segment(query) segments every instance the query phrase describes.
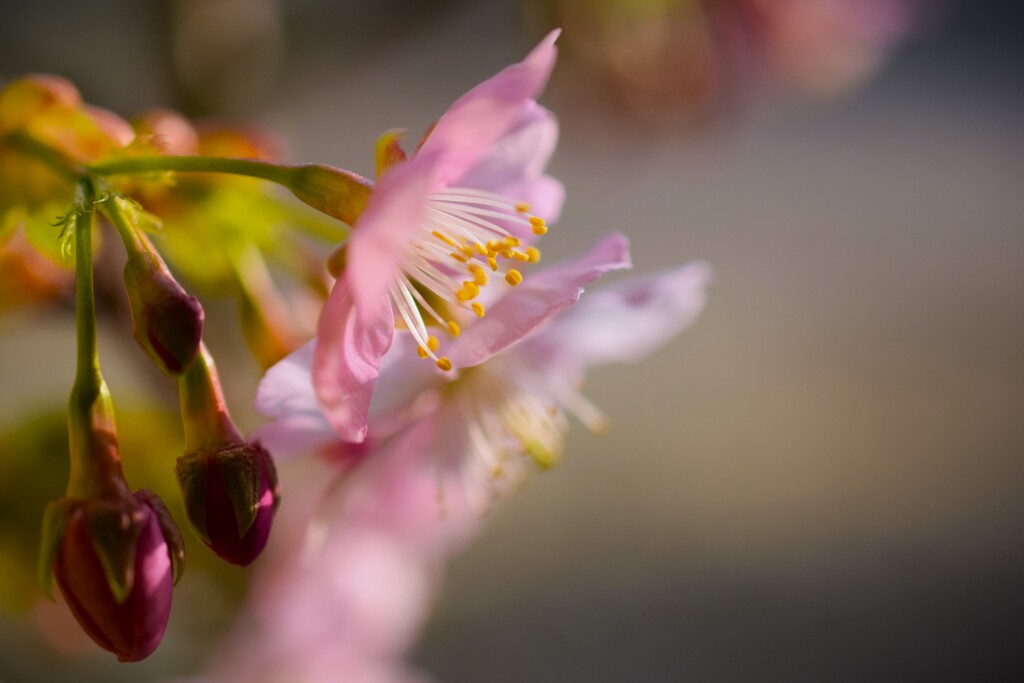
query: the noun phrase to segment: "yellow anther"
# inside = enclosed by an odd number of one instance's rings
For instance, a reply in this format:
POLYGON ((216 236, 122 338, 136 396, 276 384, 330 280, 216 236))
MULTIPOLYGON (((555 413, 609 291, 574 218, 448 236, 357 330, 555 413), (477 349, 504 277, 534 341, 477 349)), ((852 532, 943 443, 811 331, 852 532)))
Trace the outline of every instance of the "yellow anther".
POLYGON ((474 281, 477 285, 482 286, 486 285, 488 281, 487 273, 483 267, 478 264, 469 264, 469 270, 474 277, 474 281))
POLYGON ((534 216, 529 219, 530 225, 531 223, 533 233, 537 235, 544 235, 548 230, 544 220, 541 218, 534 216))
POLYGON ((509 259, 513 257, 513 250, 507 247, 500 251, 501 256, 504 258, 509 259))
POLYGON ((463 263, 468 263, 469 258, 462 254, 455 252, 450 253, 450 255, 453 258, 463 263))
POLYGON ((427 358, 429 354, 427 350, 422 346, 417 346, 417 353, 420 358, 423 359, 427 358))
POLYGON ((474 298, 479 295, 480 291, 479 287, 474 281, 470 281, 466 280, 468 281, 463 281, 463 290, 467 292, 470 299, 474 298))
POLYGON ((471 306, 472 309, 477 316, 481 318, 485 316, 485 310, 483 305, 478 302, 474 302, 471 306))
POLYGON ((530 204, 526 202, 520 202, 515 205, 516 212, 525 213, 529 212, 530 208, 530 204))
POLYGON ((478 242, 474 244, 475 249, 477 253, 478 253, 482 256, 489 256, 489 250, 482 244, 478 242))
POLYGON ((512 255, 515 260, 523 262, 529 262, 530 258, 527 254, 520 251, 513 251, 512 255))
POLYGON ((452 370, 452 364, 450 360, 446 357, 440 357, 436 363, 438 368, 446 372, 452 370))
POLYGON ((525 251, 528 258, 529 262, 534 263, 539 262, 541 258, 541 254, 540 250, 535 247, 529 246, 531 247, 527 247, 525 251))
POLYGON ((432 335, 427 338, 427 346, 430 351, 436 352, 440 345, 438 338, 432 335))
POLYGON ((519 247, 522 243, 520 239, 514 237, 510 237, 506 239, 506 243, 511 247, 519 247))
POLYGON ((522 274, 518 270, 514 269, 509 269, 505 275, 505 279, 510 285, 515 286, 521 283, 523 279, 522 274))
POLYGON ((449 237, 438 231, 432 231, 432 235, 445 243, 453 248, 457 248, 458 244, 451 239, 449 237))
POLYGON ((492 271, 498 271, 498 263, 494 257, 488 257, 487 260, 488 265, 492 271))
POLYGON ((465 302, 469 301, 475 297, 468 292, 464 289, 460 289, 455 292, 457 300, 461 302, 465 302))
POLYGON ((457 322, 453 321, 447 321, 447 325, 452 336, 457 337, 460 335, 461 331, 460 327, 457 322))
POLYGON ((486 247, 488 251, 492 255, 498 253, 504 247, 503 243, 497 240, 491 240, 486 243, 486 247))

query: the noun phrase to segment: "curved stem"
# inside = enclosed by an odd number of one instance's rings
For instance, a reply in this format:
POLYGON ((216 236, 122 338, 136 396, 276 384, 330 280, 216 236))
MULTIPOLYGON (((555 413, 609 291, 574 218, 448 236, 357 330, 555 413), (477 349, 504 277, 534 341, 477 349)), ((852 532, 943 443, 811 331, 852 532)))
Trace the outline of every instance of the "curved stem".
POLYGON ((122 239, 129 257, 143 253, 155 253, 155 249, 146 237, 128 218, 119 203, 121 199, 117 197, 112 197, 101 203, 101 211, 108 217, 122 239))
POLYGON ((253 177, 284 184, 290 180, 291 170, 289 166, 259 160, 227 157, 185 156, 153 156, 117 160, 96 164, 88 167, 89 172, 100 175, 109 175, 172 172, 200 172, 223 173, 253 177))

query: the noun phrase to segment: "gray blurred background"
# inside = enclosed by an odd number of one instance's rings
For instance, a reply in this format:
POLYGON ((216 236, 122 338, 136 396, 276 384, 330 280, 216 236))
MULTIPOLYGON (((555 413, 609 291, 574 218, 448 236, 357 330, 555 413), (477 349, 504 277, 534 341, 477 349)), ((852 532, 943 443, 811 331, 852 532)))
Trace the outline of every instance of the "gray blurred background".
MULTIPOLYGON (((692 330, 644 364, 595 371, 585 393, 612 416, 613 431, 602 439, 575 428, 564 465, 539 477, 499 512, 479 542, 454 562, 439 608, 413 658, 441 681, 823 681, 1024 680, 1019 625, 1024 608, 1024 46, 1019 6, 1008 2, 953 2, 927 22, 861 90, 826 102, 792 97, 759 99, 700 129, 629 122, 593 104, 571 69, 558 69, 544 102, 562 118, 563 138, 551 169, 568 187, 567 209, 547 240, 545 259, 568 255, 613 229, 630 234, 637 271, 648 272, 700 257, 717 269, 708 309, 692 330)), ((539 34, 514 2, 237 2, 211 23, 238 43, 200 54, 201 36, 182 54, 173 41, 185 30, 169 2, 0 2, 0 75, 49 70, 72 78, 88 100, 126 114, 160 104, 189 112, 251 118, 280 131, 296 160, 332 163, 370 174, 375 136, 394 125, 421 131, 461 92, 524 54, 539 34), (240 68, 230 62, 238 55, 257 55, 240 68)), ((5 324, 0 356, 0 420, 7 425, 28 402, 64 397, 73 366, 66 324, 49 320, 5 324)), ((0 643, 0 681, 58 680, 25 663, 0 643)), ((143 680, 181 665, 160 656, 125 680, 143 680)), ((235 405, 243 406, 254 379, 236 387, 235 405)))

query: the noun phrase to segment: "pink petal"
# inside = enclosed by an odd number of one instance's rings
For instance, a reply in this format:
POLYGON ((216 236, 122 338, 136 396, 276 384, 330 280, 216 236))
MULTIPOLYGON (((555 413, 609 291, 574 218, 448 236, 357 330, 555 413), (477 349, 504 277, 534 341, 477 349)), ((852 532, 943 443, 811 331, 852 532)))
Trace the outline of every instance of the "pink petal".
POLYGON ((325 414, 339 437, 344 441, 361 442, 366 437, 369 406, 381 359, 390 347, 394 331, 394 320, 390 300, 384 295, 379 296, 373 308, 367 308, 366 315, 357 315, 345 280, 338 280, 321 314, 313 363, 313 381, 316 394, 325 414))
POLYGON ((436 187, 436 156, 419 154, 406 162, 395 166, 385 174, 372 192, 366 208, 356 223, 348 244, 347 265, 343 277, 350 287, 360 315, 374 315, 381 296, 385 295, 408 242, 423 221, 428 196, 436 187))
POLYGON ((555 115, 545 108, 531 101, 524 105, 510 130, 492 144, 470 170, 457 181, 459 186, 481 189, 503 194, 504 189, 541 175, 552 157, 558 141, 558 123, 555 115))
POLYGON ((450 348, 448 355, 456 367, 470 367, 479 364, 521 340, 556 315, 578 301, 586 286, 608 271, 630 267, 628 238, 619 233, 613 233, 602 240, 587 253, 577 259, 528 275, 522 284, 512 290, 488 311, 486 317, 469 327, 450 348))
POLYGON ((435 152, 441 156, 439 180, 445 185, 457 180, 473 167, 489 147, 512 127, 520 116, 524 107, 542 91, 554 66, 557 54, 554 44, 559 34, 557 29, 546 36, 522 62, 510 66, 477 86, 458 99, 438 121, 422 147, 420 153, 435 152))
POLYGON ((633 362, 641 359, 663 345, 691 324, 701 312, 706 302, 706 288, 712 277, 712 269, 706 263, 696 262, 657 274, 630 279, 588 295, 577 305, 549 325, 529 342, 545 346, 560 358, 560 363, 573 362, 581 367, 618 362, 633 362))
POLYGON ((280 417, 299 412, 320 412, 319 405, 312 385, 312 369, 316 340, 311 340, 267 370, 258 386, 254 403, 255 411, 267 417, 280 417))

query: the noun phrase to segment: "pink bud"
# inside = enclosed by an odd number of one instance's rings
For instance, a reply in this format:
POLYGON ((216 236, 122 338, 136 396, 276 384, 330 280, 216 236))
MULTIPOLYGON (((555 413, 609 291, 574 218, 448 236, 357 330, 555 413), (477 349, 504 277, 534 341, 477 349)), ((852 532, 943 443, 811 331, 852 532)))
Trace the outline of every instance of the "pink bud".
POLYGON ((63 529, 56 544, 52 573, 72 613, 83 629, 98 645, 116 654, 121 662, 139 661, 149 656, 161 642, 170 614, 172 591, 177 572, 177 562, 183 558, 181 539, 161 502, 148 491, 140 491, 125 497, 92 499, 85 501, 64 498, 46 514, 55 519, 62 515, 63 529))

